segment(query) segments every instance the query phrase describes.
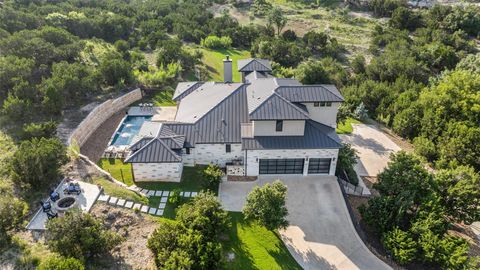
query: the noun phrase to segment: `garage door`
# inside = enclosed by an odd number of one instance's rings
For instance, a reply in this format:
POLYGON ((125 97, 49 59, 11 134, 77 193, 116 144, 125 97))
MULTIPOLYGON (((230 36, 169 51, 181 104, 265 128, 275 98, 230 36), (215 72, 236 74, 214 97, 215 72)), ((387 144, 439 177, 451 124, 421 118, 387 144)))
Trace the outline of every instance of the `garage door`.
POLYGON ((304 163, 304 159, 259 159, 259 174, 303 174, 304 163))
POLYGON ((310 158, 309 161, 308 174, 329 174, 330 170, 331 159, 329 158, 310 158))

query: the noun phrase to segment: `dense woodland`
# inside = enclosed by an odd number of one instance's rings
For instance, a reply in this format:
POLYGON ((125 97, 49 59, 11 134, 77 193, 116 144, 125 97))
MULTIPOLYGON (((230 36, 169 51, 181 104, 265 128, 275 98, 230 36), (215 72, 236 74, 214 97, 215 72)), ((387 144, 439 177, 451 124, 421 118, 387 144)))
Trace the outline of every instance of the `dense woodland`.
MULTIPOLYGON (((275 75, 296 78, 305 84, 331 83, 336 85, 346 98, 338 121, 364 114, 382 123, 413 143, 417 157, 399 154, 388 170, 381 175, 378 187, 382 195, 362 211, 368 224, 376 228, 388 252, 401 264, 422 264, 450 269, 465 269, 478 266, 469 258, 465 242, 452 236, 444 239, 448 227, 457 222, 472 222, 480 217, 478 212, 480 176, 480 56, 478 49, 480 34, 480 8, 472 5, 458 6, 436 6, 427 10, 411 10, 404 1, 376 0, 364 5, 355 1, 347 1, 351 8, 368 10, 375 16, 389 18, 387 23, 378 23, 373 32, 368 55, 350 54, 340 42, 328 33, 312 30, 301 36, 287 27, 288 20, 282 9, 266 0, 254 0, 251 8, 252 14, 267 21, 267 25, 241 24, 226 13, 216 16, 209 9, 212 5, 225 3, 221 0, 176 0, 34 1, 3 1, 0 7, 0 127, 0 150, 6 154, 0 157, 0 192, 7 195, 0 197, 0 223, 1 245, 7 245, 7 232, 21 225, 32 201, 23 191, 45 191, 59 178, 59 168, 68 161, 67 149, 55 138, 56 128, 65 108, 78 108, 96 98, 117 93, 130 86, 141 86, 145 89, 169 90, 180 80, 191 77, 195 70, 202 70, 202 53, 198 47, 219 49, 236 48, 250 51, 252 56, 272 60, 275 75), (404 183, 395 172, 396 166, 415 175, 403 175, 413 183, 404 183), (439 240, 429 246, 424 243, 427 231, 430 238, 439 240), (432 174, 421 168, 425 163, 439 173, 432 174), (155 54, 154 66, 146 60, 147 54, 155 54), (395 191, 388 181, 399 183, 395 191), (429 224, 439 216, 441 224, 429 224), (469 201, 461 207, 458 201, 469 201), (411 193, 398 194, 401 189, 411 193)), ((311 9, 319 6, 318 2, 307 2, 311 9)))

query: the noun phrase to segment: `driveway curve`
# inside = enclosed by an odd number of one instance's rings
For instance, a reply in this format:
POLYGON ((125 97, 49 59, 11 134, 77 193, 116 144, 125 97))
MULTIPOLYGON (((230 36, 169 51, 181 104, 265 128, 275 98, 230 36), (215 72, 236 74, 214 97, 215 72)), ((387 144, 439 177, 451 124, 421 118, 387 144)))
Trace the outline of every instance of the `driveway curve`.
POLYGON ((280 230, 280 236, 292 255, 302 268, 307 269, 325 270, 336 269, 351 269, 382 270, 391 268, 372 253, 365 245, 355 230, 342 194, 335 177, 331 176, 261 176, 257 181, 240 183, 230 182, 222 182, 220 186, 220 192, 219 196, 225 209, 232 211, 240 211, 244 204, 247 193, 256 185, 261 186, 279 179, 288 186, 287 208, 289 212, 288 218, 290 225, 286 230, 280 230))
POLYGON ((307 176, 305 177, 289 177, 281 179, 288 187, 287 207, 289 211, 288 219, 291 224, 287 229, 280 231, 281 238, 298 263, 305 269, 360 269, 377 270, 392 269, 388 265, 375 256, 365 245, 355 230, 342 194, 335 177, 327 176, 307 176))

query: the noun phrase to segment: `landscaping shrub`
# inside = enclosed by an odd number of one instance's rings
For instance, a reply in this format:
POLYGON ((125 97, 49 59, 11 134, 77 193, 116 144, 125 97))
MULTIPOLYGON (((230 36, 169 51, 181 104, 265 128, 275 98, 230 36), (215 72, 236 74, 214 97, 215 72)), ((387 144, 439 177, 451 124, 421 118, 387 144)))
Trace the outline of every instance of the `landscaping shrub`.
POLYGON ((72 257, 83 261, 92 257, 98 255, 108 252, 122 241, 121 237, 115 233, 106 229, 100 221, 88 213, 84 213, 79 210, 74 209, 67 212, 64 217, 57 218, 49 220, 46 225, 47 231, 46 238, 46 242, 50 249, 66 257, 72 257))
POLYGON ((217 165, 213 164, 209 164, 207 168, 204 169, 202 173, 203 179, 207 188, 211 190, 216 190, 221 181, 221 179, 224 174, 221 168, 217 165))
POLYGON ((357 162, 357 158, 358 158, 356 150, 352 148, 350 144, 345 143, 341 149, 339 151, 336 170, 336 175, 342 175, 343 170, 347 174, 348 180, 351 184, 358 185, 358 177, 354 169, 354 166, 357 162))
POLYGON ((412 262, 416 258, 417 250, 416 243, 408 233, 401 230, 395 227, 394 230, 385 234, 383 238, 383 243, 385 247, 400 264, 406 264, 412 262))
POLYGON ((201 192, 191 201, 183 205, 179 208, 175 221, 162 220, 158 228, 156 229, 148 240, 147 247, 154 253, 157 266, 162 269, 220 269, 223 263, 222 246, 220 243, 220 234, 226 231, 229 225, 229 221, 226 211, 221 209, 221 205, 217 198, 211 193, 207 193, 201 192))
POLYGON ((32 123, 25 125, 24 125, 23 129, 22 140, 29 140, 33 138, 42 138, 40 137, 49 138, 55 136, 57 127, 57 123, 54 121, 49 121, 45 122, 37 123, 32 123))
POLYGON ((283 183, 277 180, 271 184, 268 183, 262 187, 255 186, 252 191, 248 194, 246 204, 242 211, 247 220, 255 220, 268 229, 273 230, 287 227, 289 223, 286 219, 288 212, 286 205, 287 188, 283 183))
POLYGON ((232 40, 230 37, 226 36, 221 37, 215 36, 207 36, 206 38, 201 40, 201 45, 206 48, 217 49, 226 49, 230 48, 232 44, 232 40))
POLYGON ((25 202, 11 196, 3 194, 0 198, 0 250, 8 245, 10 241, 10 237, 7 233, 14 228, 18 228, 21 223, 28 212, 28 208, 25 202))
POLYGON ((66 148, 60 140, 56 138, 47 139, 45 138, 34 138, 29 141, 22 141, 18 149, 15 153, 11 161, 11 165, 13 174, 13 179, 20 183, 28 185, 33 188, 43 190, 49 188, 52 183, 58 182, 60 176, 59 171, 61 166, 67 162, 66 148))
POLYGON ((66 258, 58 256, 49 256, 49 257, 43 260, 38 267, 38 270, 84 270, 85 268, 81 261, 78 260, 74 258, 66 258))

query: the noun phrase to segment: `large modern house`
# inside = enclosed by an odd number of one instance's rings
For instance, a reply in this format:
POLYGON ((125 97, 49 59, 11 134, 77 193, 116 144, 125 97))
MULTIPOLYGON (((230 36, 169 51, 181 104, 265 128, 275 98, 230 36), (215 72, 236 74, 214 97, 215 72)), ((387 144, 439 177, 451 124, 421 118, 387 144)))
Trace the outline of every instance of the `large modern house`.
POLYGON ((239 60, 238 69, 242 76, 242 82, 232 82, 232 61, 227 57, 224 61, 224 82, 182 82, 177 85, 173 98, 178 104, 174 120, 163 122, 145 121, 141 127, 138 138, 129 146, 130 152, 124 161, 132 164, 135 180, 179 181, 184 166, 213 163, 227 168, 227 175, 246 176, 292 174, 304 175, 319 174, 333 175, 335 171, 340 141, 335 131, 337 111, 344 99, 334 85, 303 85, 295 79, 277 78, 273 76, 270 64, 267 60, 257 59, 239 60))

